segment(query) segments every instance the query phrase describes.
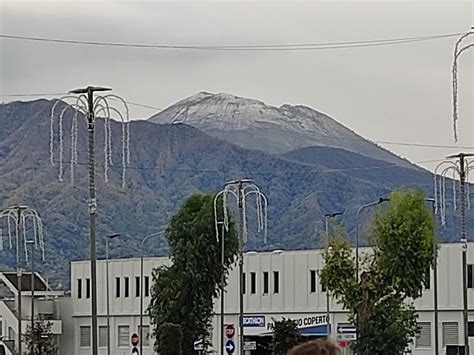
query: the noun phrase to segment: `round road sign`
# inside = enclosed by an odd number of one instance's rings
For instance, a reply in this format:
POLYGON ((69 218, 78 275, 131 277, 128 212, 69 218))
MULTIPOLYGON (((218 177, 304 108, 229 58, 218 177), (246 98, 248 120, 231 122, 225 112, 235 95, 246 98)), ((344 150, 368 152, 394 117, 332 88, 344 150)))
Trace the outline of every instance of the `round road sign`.
POLYGON ((139 342, 139 338, 138 334, 134 333, 133 333, 131 337, 131 343, 133 347, 137 346, 139 342))
POLYGON ((229 324, 225 326, 225 332, 228 339, 233 338, 235 334, 235 329, 233 324, 229 324))

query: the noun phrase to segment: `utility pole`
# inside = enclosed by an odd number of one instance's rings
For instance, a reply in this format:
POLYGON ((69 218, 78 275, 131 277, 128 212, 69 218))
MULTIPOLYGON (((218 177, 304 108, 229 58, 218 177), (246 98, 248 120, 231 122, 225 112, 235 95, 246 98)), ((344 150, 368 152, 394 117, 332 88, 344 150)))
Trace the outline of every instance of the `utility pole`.
POLYGON ((467 261, 467 257, 468 239, 466 225, 466 182, 467 172, 474 169, 474 161, 465 159, 474 156, 472 153, 459 153, 459 154, 448 156, 446 160, 440 163, 435 169, 435 192, 440 194, 435 196, 441 198, 441 216, 443 226, 445 221, 445 195, 444 180, 449 172, 453 172, 453 179, 457 173, 459 177, 460 185, 460 204, 459 208, 460 216, 460 241, 462 253, 461 263, 463 283, 462 281, 463 309, 463 317, 464 339, 465 353, 469 354, 468 319, 468 306, 467 261), (440 190, 436 189, 437 184, 436 179, 439 168, 443 168, 440 172, 441 177, 440 190))
MULTIPOLYGON (((220 313, 221 322, 220 327, 221 325, 220 334, 221 354, 224 355, 224 343, 225 343, 224 335, 225 331, 224 328, 225 296, 225 274, 222 268, 221 285, 221 302, 220 306, 221 308, 220 313)), ((224 236, 225 230, 224 221, 217 223, 220 225, 221 237, 221 267, 223 268, 225 260, 225 240, 224 236)))
POLYGON ((35 325, 34 318, 34 309, 35 281, 35 255, 34 251, 35 247, 35 241, 33 240, 28 240, 26 244, 31 246, 31 329, 32 341, 31 354, 35 353, 33 352, 35 341, 36 338, 34 332, 35 332, 34 323, 35 325))
POLYGON ((92 355, 98 355, 98 331, 97 308, 97 288, 96 249, 96 221, 97 207, 95 181, 95 162, 94 139, 95 124, 94 101, 94 92, 99 91, 107 91, 112 90, 109 88, 88 86, 88 87, 69 91, 73 94, 87 94, 87 112, 88 146, 89 162, 88 160, 89 178, 89 198, 88 202, 90 221, 90 254, 91 276, 91 305, 92 327, 92 355))
POLYGON ((260 190, 258 186, 250 179, 239 179, 225 183, 224 189, 217 194, 214 200, 214 206, 216 230, 218 235, 218 225, 216 209, 216 201, 218 196, 223 195, 223 202, 224 226, 228 226, 227 213, 227 195, 230 194, 236 197, 239 220, 239 321, 239 354, 243 355, 244 333, 243 319, 244 311, 244 266, 244 247, 247 240, 246 215, 246 198, 251 194, 256 194, 256 203, 258 231, 264 231, 264 240, 266 243, 266 222, 267 200, 265 196, 260 190))
POLYGON ((92 294, 91 301, 92 335, 92 355, 98 355, 98 332, 97 309, 97 280, 96 257, 96 227, 97 207, 95 177, 95 141, 94 134, 97 115, 103 115, 105 136, 104 141, 104 181, 108 182, 108 167, 112 162, 111 119, 113 113, 122 125, 122 188, 125 188, 126 168, 130 161, 130 141, 129 112, 127 104, 121 97, 111 94, 102 96, 98 95, 94 98, 94 93, 109 91, 111 88, 88 86, 87 87, 71 90, 68 95, 62 97, 54 103, 51 109, 50 124, 50 162, 54 166, 54 130, 55 108, 61 103, 66 105, 61 111, 58 117, 59 123, 59 181, 63 180, 63 142, 62 138, 63 132, 63 118, 68 109, 74 110, 71 129, 71 183, 74 183, 74 167, 77 163, 78 150, 77 145, 77 136, 78 132, 77 123, 78 113, 83 114, 87 120, 88 142, 88 157, 89 195, 88 204, 90 224, 90 249, 91 283, 92 294), (119 101, 125 110, 125 116, 107 100, 110 98, 119 101), (73 100, 72 104, 67 104, 66 100, 73 100))
POLYGON ((462 265, 463 287, 463 313, 464 335, 465 354, 469 354, 468 320, 468 304, 467 271, 467 246, 468 248, 467 240, 466 217, 466 197, 465 193, 466 173, 466 162, 465 157, 474 156, 473 154, 458 153, 460 154, 448 156, 447 159, 458 159, 460 186, 460 204, 461 202, 460 211, 460 241, 462 249, 462 265))
MULTIPOLYGON (((328 255, 329 249, 330 240, 329 227, 329 219, 332 219, 339 215, 343 215, 343 212, 332 212, 334 213, 329 213, 325 214, 325 221, 326 243, 326 255, 328 255)), ((331 323, 330 322, 330 298, 329 289, 326 289, 326 311, 327 331, 327 335, 328 339, 331 335, 332 331, 331 323)))
POLYGON ((110 286, 109 277, 109 241, 115 238, 120 236, 119 232, 114 234, 106 236, 106 298, 107 298, 106 302, 107 324, 107 355, 111 355, 110 329, 110 301, 109 290, 110 286))

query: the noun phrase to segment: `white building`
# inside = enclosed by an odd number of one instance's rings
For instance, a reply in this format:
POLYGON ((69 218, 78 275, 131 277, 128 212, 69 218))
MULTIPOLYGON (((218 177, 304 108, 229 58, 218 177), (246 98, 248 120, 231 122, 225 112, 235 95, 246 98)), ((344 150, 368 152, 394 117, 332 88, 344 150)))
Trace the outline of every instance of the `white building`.
MULTIPOLYGON (((4 272, 0 274, 1 293, 0 298, 0 353, 11 354, 17 346, 18 322, 17 312, 18 308, 18 285, 16 272, 4 272)), ((53 291, 48 287, 47 283, 39 274, 35 273, 34 308, 34 319, 39 319, 47 321, 51 323, 51 331, 57 338, 60 345, 64 337, 60 337, 63 333, 61 318, 67 316, 67 313, 61 314, 60 309, 67 310, 70 300, 62 298, 63 292, 57 291, 53 291)), ((21 284, 22 303, 21 312, 22 317, 21 328, 22 334, 26 334, 27 326, 31 324, 31 308, 32 294, 31 273, 22 273, 21 284)), ((26 353, 26 345, 22 341, 22 352, 26 353)))
MULTIPOLYGON (((244 311, 248 323, 244 331, 245 338, 258 342, 258 349, 250 354, 268 354, 264 349, 266 343, 271 339, 271 319, 291 318, 298 320, 303 334, 310 336, 326 335, 326 294, 320 285, 317 271, 323 267, 322 250, 301 251, 251 252, 245 254, 245 284, 244 311)), ((139 333, 139 291, 140 259, 110 260, 110 301, 112 354, 120 355, 130 354, 130 337, 132 333, 139 333)), ((445 345, 463 344, 461 248, 459 244, 442 244, 439 252, 438 267, 439 348, 441 354, 445 354, 445 345)), ((72 296, 72 316, 74 327, 74 342, 71 346, 77 355, 90 354, 90 310, 89 261, 72 262, 71 272, 72 296)), ((431 285, 415 303, 422 331, 412 350, 416 355, 434 354, 435 335, 433 278, 431 276, 431 285)), ((106 316, 105 261, 98 261, 98 272, 99 354, 106 354, 106 316)), ((238 273, 236 267, 230 274, 225 301, 225 315, 224 324, 233 324, 238 334, 238 312, 239 308, 238 273)), ((334 338, 338 325, 347 324, 347 314, 335 301, 330 300, 330 323, 334 338)), ((169 262, 167 258, 146 258, 144 264, 145 288, 151 287, 151 269, 169 262)), ((469 278, 470 334, 474 337, 474 275, 471 264, 468 269, 469 278)), ((216 300, 215 306, 216 316, 213 322, 213 351, 220 350, 220 300, 216 300)), ((468 247, 468 263, 474 263, 474 242, 468 247)), ((152 344, 145 340, 144 355, 152 354, 152 344)), ((149 331, 149 318, 144 317, 144 333, 149 331)), ((144 296, 146 310, 150 299, 148 290, 144 296)), ((474 339, 470 337, 470 347, 474 350, 474 339)))
MULTIPOLYGON (((245 285, 244 306, 245 322, 244 335, 247 341, 255 341, 258 349, 247 353, 253 355, 270 354, 264 349, 271 338, 271 319, 291 318, 297 320, 304 335, 311 336, 325 336, 328 329, 326 319, 326 294, 320 285, 317 271, 323 267, 322 250, 301 251, 250 252, 245 254, 245 285)), ((140 284, 140 258, 111 260, 109 265, 111 345, 111 355, 127 355, 131 353, 130 337, 134 333, 139 334, 140 284)), ((438 267, 439 349, 441 354, 446 354, 446 345, 463 344, 461 248, 459 244, 442 244, 439 252, 438 267)), ((90 261, 71 262, 71 298, 59 303, 60 312, 63 323, 60 341, 60 355, 91 355, 90 276, 90 261)), ((433 277, 430 286, 415 303, 422 331, 412 348, 413 354, 422 355, 434 354, 435 335, 433 277)), ((106 282, 105 261, 101 260, 97 263, 98 277, 99 355, 107 354, 106 282)), ((238 273, 236 267, 230 274, 225 300, 225 313, 224 324, 233 324, 236 332, 234 339, 236 345, 239 330, 238 315, 239 306, 238 273)), ((468 270, 470 335, 474 337, 474 275, 473 271, 474 257, 474 242, 468 248, 468 270)), ((168 258, 144 258, 144 310, 150 301, 151 274, 153 269, 169 262, 168 258)), ((334 301, 330 300, 330 323, 333 338, 339 325, 347 324, 347 313, 334 301)), ((215 302, 216 315, 213 321, 213 351, 220 353, 220 299, 215 302)), ((5 311, 0 302, 0 323, 3 319, 2 334, 6 334, 11 320, 6 320, 5 311)), ((153 345, 145 338, 143 355, 152 355, 153 345)), ((149 319, 145 315, 143 331, 146 335, 150 331, 149 319)), ((470 337, 470 347, 474 350, 474 339, 470 337)))

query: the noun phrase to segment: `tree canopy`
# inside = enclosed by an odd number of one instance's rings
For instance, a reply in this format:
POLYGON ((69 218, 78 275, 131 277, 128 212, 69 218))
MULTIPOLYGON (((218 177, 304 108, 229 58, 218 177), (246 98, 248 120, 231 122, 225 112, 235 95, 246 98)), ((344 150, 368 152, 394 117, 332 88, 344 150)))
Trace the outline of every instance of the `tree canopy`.
POLYGON ((364 254, 359 262, 360 268, 360 278, 356 274, 356 264, 354 256, 347 240, 337 236, 330 242, 331 248, 325 255, 325 267, 320 271, 321 282, 350 313, 350 320, 358 326, 358 340, 353 349, 360 354, 401 354, 417 332, 416 313, 409 300, 420 297, 428 279, 427 275, 433 263, 436 250, 432 215, 427 207, 423 193, 417 190, 401 190, 391 193, 388 208, 376 214, 372 230, 373 249, 370 253, 364 254))
MULTIPOLYGON (((238 249, 238 240, 232 219, 229 224, 229 230, 225 232, 224 238, 219 234, 219 242, 216 237, 214 213, 213 206, 214 196, 209 194, 195 194, 188 198, 180 209, 172 218, 166 232, 172 264, 155 269, 153 273, 153 284, 149 309, 151 320, 155 327, 155 338, 159 338, 162 325, 168 323, 179 325, 187 336, 182 345, 183 353, 188 354, 193 353, 193 341, 204 338, 206 346, 213 315, 213 301, 219 294, 222 273, 227 276, 230 268, 235 261, 238 249), (225 241, 224 265, 221 265, 221 240, 225 241)), ((222 221, 222 201, 219 202, 218 217, 222 221)), ((158 341, 155 345, 156 350, 160 351, 160 345, 158 341)))

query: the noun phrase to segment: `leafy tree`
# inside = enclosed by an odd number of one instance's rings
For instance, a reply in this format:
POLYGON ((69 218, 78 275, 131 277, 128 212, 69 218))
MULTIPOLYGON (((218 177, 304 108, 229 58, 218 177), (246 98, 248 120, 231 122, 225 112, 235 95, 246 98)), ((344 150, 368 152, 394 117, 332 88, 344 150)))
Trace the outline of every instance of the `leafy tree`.
POLYGON ((421 296, 433 258, 435 238, 433 233, 431 213, 426 207, 423 193, 417 190, 402 190, 391 193, 388 208, 375 216, 373 227, 372 238, 374 245, 372 252, 363 256, 360 261, 360 280, 356 276, 355 258, 347 241, 339 236, 330 243, 331 247, 325 258, 325 267, 320 271, 321 282, 350 313, 350 320, 358 325, 358 339, 353 349, 360 354, 401 354, 418 331, 416 320, 417 316, 410 300, 421 296))
MULTIPOLYGON (((155 327, 155 338, 159 338, 162 326, 166 323, 173 323, 181 326, 182 332, 188 335, 182 345, 184 354, 191 354, 193 350, 193 342, 198 339, 208 339, 213 315, 213 301, 219 294, 222 273, 227 276, 231 265, 235 262, 238 249, 238 240, 233 221, 230 221, 229 229, 225 234, 225 251, 224 265, 221 265, 221 244, 217 241, 215 233, 213 201, 215 196, 207 194, 195 194, 188 198, 180 209, 172 218, 166 232, 166 236, 170 250, 172 265, 158 268, 153 271, 153 284, 149 309, 151 320, 155 327)), ((161 353, 161 345, 159 341, 154 344, 157 351, 161 353)), ((223 212, 221 203, 218 212, 221 221, 223 212)), ((219 237, 219 242, 224 238, 219 237)))
POLYGON ((301 341, 301 337, 297 325, 296 321, 286 318, 281 319, 283 320, 277 321, 274 320, 273 331, 274 332, 272 344, 273 354, 276 355, 286 355, 289 349, 290 349, 296 345, 301 341))
POLYGON ((160 328, 158 337, 158 341, 160 345, 160 355, 183 355, 182 349, 183 335, 181 326, 176 324, 168 323, 163 323, 160 328))
POLYGON ((33 328, 28 324, 26 332, 24 335, 28 352, 28 354, 35 355, 53 354, 57 354, 58 346, 54 335, 51 330, 52 324, 51 322, 39 321, 35 321, 33 328))

